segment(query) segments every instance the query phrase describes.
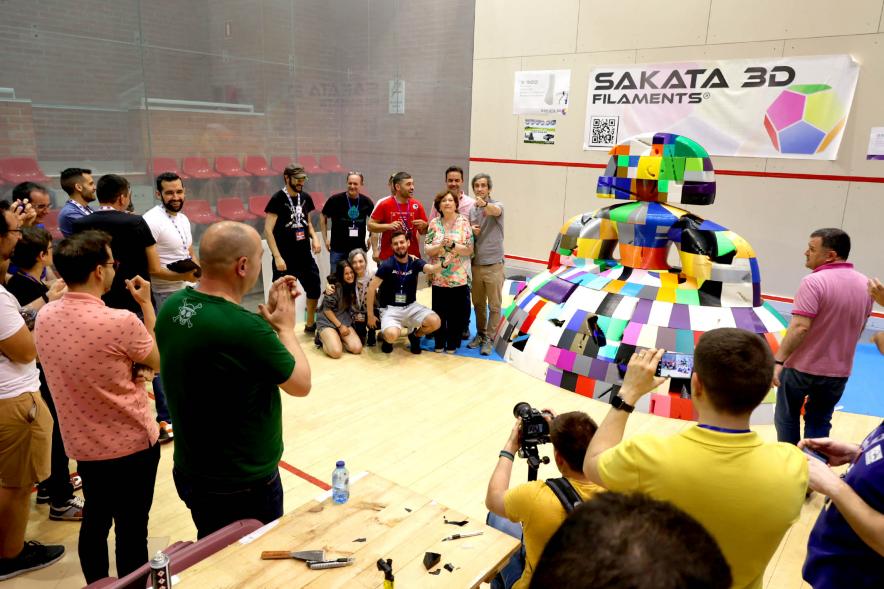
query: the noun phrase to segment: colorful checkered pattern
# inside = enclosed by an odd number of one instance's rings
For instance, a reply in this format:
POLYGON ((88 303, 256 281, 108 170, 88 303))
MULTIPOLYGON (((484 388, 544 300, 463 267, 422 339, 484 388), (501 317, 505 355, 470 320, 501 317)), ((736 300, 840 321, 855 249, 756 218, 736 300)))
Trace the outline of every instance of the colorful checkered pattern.
MULTIPOLYGON (((507 305, 495 339, 498 353, 519 368, 557 386, 600 400, 609 400, 612 386, 621 384, 623 368, 634 351, 655 347, 682 354, 692 354, 701 333, 719 327, 737 327, 760 334, 776 352, 787 324, 771 306, 760 299, 760 271, 751 245, 737 234, 669 203, 673 197, 710 204, 715 194, 714 174, 708 155, 696 142, 678 135, 660 134, 639 138, 613 148, 606 175, 599 179, 599 190, 611 188, 603 195, 638 201, 618 204, 572 218, 562 227, 549 258, 548 270, 524 282, 507 283, 504 301, 507 305), (606 338, 601 346, 591 335, 587 320, 594 315, 606 338), (666 260, 671 245, 678 250, 680 267, 670 268, 666 260), (672 170, 674 179, 653 171, 672 170)), ((694 420, 689 379, 672 379, 670 394, 646 396, 639 408, 659 415, 694 420)), ((768 402, 756 411, 755 422, 772 423, 772 406, 768 402)))

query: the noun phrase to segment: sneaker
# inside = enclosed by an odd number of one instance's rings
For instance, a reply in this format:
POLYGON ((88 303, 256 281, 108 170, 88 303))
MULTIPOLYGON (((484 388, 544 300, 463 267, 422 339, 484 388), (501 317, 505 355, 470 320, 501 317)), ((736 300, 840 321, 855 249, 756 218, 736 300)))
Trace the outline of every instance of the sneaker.
POLYGON ((470 349, 475 349, 481 346, 484 340, 483 334, 477 332, 476 336, 466 345, 470 349))
POLYGON ((408 338, 410 345, 410 350, 412 354, 421 354, 421 338, 412 332, 408 334, 408 338))
POLYGON ((480 354, 484 356, 490 356, 492 352, 493 348, 493 340, 489 338, 485 338, 483 343, 481 347, 480 354))
POLYGON ((304 329, 304 332, 310 334, 315 333, 317 328, 316 329, 316 324, 315 322, 311 325, 306 325, 304 329))
POLYGON ((17 557, 9 559, 0 559, 0 581, 14 577, 26 572, 43 568, 49 566, 62 558, 65 551, 64 545, 44 545, 35 541, 26 541, 23 549, 17 557))
POLYGON ((82 497, 76 496, 72 496, 69 500, 59 507, 52 505, 49 512, 49 519, 56 521, 81 521, 83 518, 84 501, 82 497))
POLYGON ((71 474, 70 477, 71 484, 74 491, 78 490, 82 488, 82 478, 77 474, 71 474))
POLYGON ((161 445, 172 441, 174 437, 173 426, 171 422, 162 421, 158 422, 159 430, 159 436, 158 441, 161 445))
POLYGON ((48 489, 46 485, 38 484, 36 492, 36 504, 44 504, 49 503, 50 497, 48 489))
POLYGON ((384 340, 381 345, 381 349, 383 353, 388 354, 392 353, 393 349, 393 345, 390 343, 384 340))
POLYGON ((376 344, 376 330, 371 329, 367 332, 366 339, 366 345, 369 347, 374 347, 376 344))

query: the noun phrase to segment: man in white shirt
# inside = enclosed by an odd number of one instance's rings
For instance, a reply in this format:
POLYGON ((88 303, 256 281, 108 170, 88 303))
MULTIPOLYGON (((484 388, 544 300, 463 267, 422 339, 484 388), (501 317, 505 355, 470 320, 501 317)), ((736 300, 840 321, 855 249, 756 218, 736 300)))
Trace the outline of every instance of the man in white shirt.
MULTIPOLYGON (((50 471, 50 454, 53 420, 39 390, 39 374, 36 364, 36 349, 33 337, 21 314, 21 308, 13 295, 0 285, 0 523, 0 581, 29 571, 45 567, 63 558, 64 546, 46 546, 34 541, 24 541, 30 507, 30 494, 34 484, 47 478, 50 471)), ((21 235, 21 220, 8 208, 8 201, 0 209, 0 262, 4 267, 21 235)))
POLYGON ((156 247, 161 266, 173 270, 167 265, 191 266, 191 271, 181 273, 181 280, 172 281, 151 275, 151 286, 158 309, 171 294, 188 286, 197 278, 191 264, 182 261, 189 260, 195 265, 199 264, 193 249, 193 243, 190 222, 182 211, 186 198, 186 192, 181 179, 176 173, 166 172, 156 177, 156 195, 160 203, 143 215, 156 242, 156 247))

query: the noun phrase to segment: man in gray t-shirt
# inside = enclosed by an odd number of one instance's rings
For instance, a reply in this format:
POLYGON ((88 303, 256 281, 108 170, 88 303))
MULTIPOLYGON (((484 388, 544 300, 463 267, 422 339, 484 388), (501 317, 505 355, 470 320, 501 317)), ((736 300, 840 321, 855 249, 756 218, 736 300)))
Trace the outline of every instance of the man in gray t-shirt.
POLYGON ((472 188, 476 198, 475 206, 470 212, 470 220, 476 240, 474 257, 472 263, 472 301, 476 311, 477 334, 467 346, 473 350, 481 345, 481 355, 490 355, 493 347, 492 338, 500 320, 502 291, 504 280, 504 207, 502 203, 493 199, 490 193, 492 185, 491 177, 484 173, 480 173, 472 178, 472 188))

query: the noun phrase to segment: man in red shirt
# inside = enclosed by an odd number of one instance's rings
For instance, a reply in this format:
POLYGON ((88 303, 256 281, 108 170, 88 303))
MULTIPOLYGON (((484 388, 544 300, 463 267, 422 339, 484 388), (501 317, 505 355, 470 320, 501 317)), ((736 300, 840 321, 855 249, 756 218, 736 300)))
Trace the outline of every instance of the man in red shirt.
POLYGON ((425 234, 428 226, 426 213, 421 203, 413 197, 414 191, 414 181, 411 175, 405 172, 399 172, 392 177, 393 194, 380 200, 377 204, 368 221, 368 230, 374 233, 382 233, 380 260, 385 260, 393 256, 391 243, 393 231, 403 231, 410 242, 408 253, 420 258, 420 241, 417 234, 425 234))

